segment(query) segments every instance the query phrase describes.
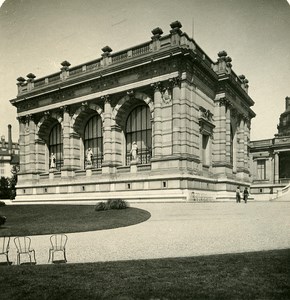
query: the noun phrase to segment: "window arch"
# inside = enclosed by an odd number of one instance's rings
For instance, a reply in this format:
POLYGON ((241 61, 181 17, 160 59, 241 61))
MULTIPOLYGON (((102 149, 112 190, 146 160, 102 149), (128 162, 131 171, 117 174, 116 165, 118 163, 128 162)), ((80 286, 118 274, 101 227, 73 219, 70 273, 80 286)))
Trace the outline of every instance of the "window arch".
MULTIPOLYGON (((84 155, 86 155, 86 149, 91 148, 93 153, 92 162, 93 167, 100 168, 101 168, 102 163, 103 159, 103 139, 102 120, 99 114, 92 116, 88 121, 85 127, 84 134, 84 155)), ((86 158, 85 160, 85 165, 86 163, 86 158)))
POLYGON ((53 153, 55 157, 55 165, 56 169, 60 170, 63 165, 63 141, 61 124, 60 123, 56 123, 51 130, 49 137, 49 156, 50 158, 53 153))
POLYGON ((132 110, 127 119, 126 124, 126 164, 129 165, 131 160, 131 154, 132 144, 134 141, 137 143, 138 151, 138 163, 145 164, 149 163, 151 159, 152 151, 152 137, 151 116, 150 112, 149 107, 145 105, 141 105, 132 110))

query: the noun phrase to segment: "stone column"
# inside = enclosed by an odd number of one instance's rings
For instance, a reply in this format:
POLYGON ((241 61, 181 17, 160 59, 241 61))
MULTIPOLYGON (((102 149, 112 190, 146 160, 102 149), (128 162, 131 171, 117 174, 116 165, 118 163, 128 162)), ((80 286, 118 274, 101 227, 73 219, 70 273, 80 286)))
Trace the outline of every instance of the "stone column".
POLYGON ((114 142, 112 138, 111 123, 112 111, 111 102, 108 94, 101 99, 104 101, 104 109, 103 130, 103 158, 102 169, 102 173, 115 173, 116 171, 116 166, 113 164, 112 159, 112 146, 114 142))
POLYGON ((65 106, 61 107, 61 108, 63 112, 63 124, 62 128, 63 134, 63 166, 61 170, 62 172, 62 177, 68 176, 67 171, 71 170, 70 151, 70 122, 69 107, 65 106))
POLYGON ((115 167, 123 165, 126 165, 126 162, 123 163, 123 155, 122 157, 123 151, 126 151, 126 145, 124 144, 125 140, 123 135, 122 130, 119 125, 116 124, 111 126, 111 135, 112 139, 111 150, 111 165, 115 167))
POLYGON ((230 116, 229 109, 227 109, 228 104, 228 100, 224 97, 216 100, 215 113, 214 112, 215 120, 215 128, 213 129, 214 133, 213 154, 213 167, 215 173, 224 176, 228 167, 229 169, 230 163, 230 116))
POLYGON ((81 164, 80 142, 80 137, 78 133, 77 134, 71 126, 70 128, 70 132, 69 136, 70 144, 70 165, 72 170, 81 169, 83 169, 84 165, 84 161, 82 165, 81 164))
POLYGON ((28 128, 28 149, 29 160, 28 158, 29 164, 29 170, 31 173, 35 173, 36 169, 36 149, 35 138, 36 126, 34 122, 32 114, 27 116, 28 128))
POLYGON ((248 173, 250 173, 249 159, 248 152, 248 143, 250 139, 250 120, 247 118, 245 118, 244 125, 244 133, 245 131, 244 138, 244 160, 245 168, 246 168, 248 173))
POLYGON ((162 100, 161 93, 160 88, 161 90, 161 86, 160 82, 158 82, 151 85, 153 87, 154 91, 154 127, 152 131, 152 155, 154 159, 162 156, 162 107, 161 109, 162 104, 162 100))
POLYGON ((275 159, 274 157, 275 160, 274 165, 275 163, 274 170, 274 183, 279 183, 279 152, 275 152, 274 155, 275 155, 275 159))
MULTIPOLYGON (((230 165, 231 163, 231 142, 232 144, 231 137, 231 115, 230 106, 228 106, 226 110, 226 118, 225 122, 226 136, 225 154, 226 160, 226 164, 230 165)), ((233 167, 236 163, 236 158, 233 152, 232 162, 233 162, 233 167)), ((235 148, 235 145, 232 146, 235 148)), ((232 151, 234 152, 236 151, 232 151)), ((234 144, 234 141, 233 142, 234 144)))
MULTIPOLYGON (((183 83, 183 89, 182 87, 183 92, 181 92, 180 87, 180 79, 178 78, 174 78, 170 80, 170 83, 172 87, 172 154, 175 155, 180 156, 181 154, 181 146, 183 141, 184 143, 186 138, 184 135, 185 124, 181 124, 182 120, 181 112, 184 108, 184 106, 182 110, 181 99, 181 95, 183 100, 184 100, 185 96, 184 90, 185 88, 183 83)), ((182 123, 185 123, 185 119, 184 122, 182 123)))
POLYGON ((239 116, 239 125, 237 131, 237 155, 238 153, 237 160, 237 171, 239 172, 243 172, 244 170, 245 165, 244 164, 244 149, 245 139, 244 124, 244 120, 242 116, 239 116))
POLYGON ((26 129, 25 122, 25 117, 17 117, 19 124, 19 156, 20 170, 19 174, 25 173, 26 171, 25 152, 25 127, 26 129))

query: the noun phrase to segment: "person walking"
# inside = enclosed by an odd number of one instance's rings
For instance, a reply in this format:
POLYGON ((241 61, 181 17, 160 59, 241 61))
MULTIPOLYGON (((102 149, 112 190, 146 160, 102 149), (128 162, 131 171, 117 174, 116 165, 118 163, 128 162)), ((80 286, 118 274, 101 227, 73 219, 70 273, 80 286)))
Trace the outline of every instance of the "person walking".
POLYGON ((243 199, 246 204, 247 202, 247 201, 249 194, 247 187, 245 187, 245 189, 243 193, 243 199))
POLYGON ((240 187, 238 186, 236 190, 236 203, 240 203, 241 197, 240 187))

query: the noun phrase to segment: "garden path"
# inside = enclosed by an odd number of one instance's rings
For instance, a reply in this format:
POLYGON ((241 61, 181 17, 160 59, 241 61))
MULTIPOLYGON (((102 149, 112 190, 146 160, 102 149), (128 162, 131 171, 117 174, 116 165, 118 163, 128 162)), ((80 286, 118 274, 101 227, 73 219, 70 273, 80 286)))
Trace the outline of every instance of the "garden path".
MULTIPOLYGON (((229 253, 290 248, 290 202, 249 202, 248 204, 224 203, 131 203, 130 206, 148 210, 151 214, 151 218, 145 222, 132 226, 107 230, 68 234, 67 253, 68 263, 81 263, 103 261, 128 260, 193 256, 229 253)), ((32 245, 36 252, 37 264, 46 264, 48 259, 49 239, 48 234, 43 236, 32 236, 32 245)), ((16 257, 16 252, 12 244, 9 258, 15 265, 16 257)))

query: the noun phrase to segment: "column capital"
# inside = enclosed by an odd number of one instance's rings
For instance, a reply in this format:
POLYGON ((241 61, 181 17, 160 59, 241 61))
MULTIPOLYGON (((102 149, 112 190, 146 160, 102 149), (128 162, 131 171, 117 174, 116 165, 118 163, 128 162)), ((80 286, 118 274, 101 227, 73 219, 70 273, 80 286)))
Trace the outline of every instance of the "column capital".
POLYGON ((160 80, 159 82, 155 82, 151 84, 152 89, 153 87, 154 92, 157 91, 161 91, 162 87, 160 80))
POLYGON ((15 119, 17 119, 19 123, 25 124, 26 122, 26 117, 24 116, 19 116, 15 119))
POLYGON ((64 112, 63 113, 67 112, 68 114, 70 111, 70 107, 66 105, 63 106, 62 107, 61 105, 60 110, 64 112))
POLYGON ((221 99, 217 100, 218 101, 218 105, 221 106, 225 106, 226 108, 230 107, 231 104, 229 100, 225 97, 222 97, 224 98, 219 98, 221 99))
POLYGON ((111 99, 109 94, 103 96, 101 96, 101 100, 104 101, 105 105, 106 103, 110 104, 111 103, 111 99))
POLYGON ((181 85, 181 79, 178 75, 177 77, 171 78, 169 79, 169 83, 171 86, 172 87, 179 87, 180 89, 181 85))

